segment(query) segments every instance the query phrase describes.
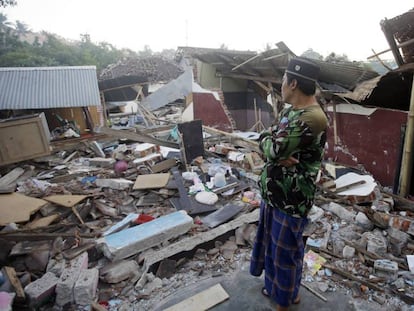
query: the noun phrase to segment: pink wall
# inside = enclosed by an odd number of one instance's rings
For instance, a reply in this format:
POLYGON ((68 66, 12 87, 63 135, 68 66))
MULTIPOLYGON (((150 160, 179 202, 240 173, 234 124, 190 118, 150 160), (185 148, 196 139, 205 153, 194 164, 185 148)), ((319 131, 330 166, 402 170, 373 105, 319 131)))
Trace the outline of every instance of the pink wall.
POLYGON ((393 110, 378 108, 374 113, 368 116, 345 113, 336 113, 337 119, 337 124, 338 144, 334 146, 333 113, 328 113, 330 118, 330 126, 328 134, 328 148, 325 157, 326 159, 330 158, 335 162, 353 166, 360 164, 383 186, 388 186, 392 188, 397 170, 401 145, 400 132, 401 126, 407 122, 407 112, 403 111, 393 110))

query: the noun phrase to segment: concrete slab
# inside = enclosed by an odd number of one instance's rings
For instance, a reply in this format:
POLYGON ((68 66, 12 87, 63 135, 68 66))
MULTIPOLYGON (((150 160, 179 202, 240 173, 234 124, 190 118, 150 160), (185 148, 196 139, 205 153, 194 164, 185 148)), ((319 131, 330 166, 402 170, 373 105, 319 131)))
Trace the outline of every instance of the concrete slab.
POLYGON ((193 224, 193 218, 187 215, 186 211, 178 211, 155 219, 149 222, 120 231, 106 236, 98 240, 97 243, 102 250, 105 256, 112 261, 115 261, 126 258, 176 237, 188 232, 193 224))

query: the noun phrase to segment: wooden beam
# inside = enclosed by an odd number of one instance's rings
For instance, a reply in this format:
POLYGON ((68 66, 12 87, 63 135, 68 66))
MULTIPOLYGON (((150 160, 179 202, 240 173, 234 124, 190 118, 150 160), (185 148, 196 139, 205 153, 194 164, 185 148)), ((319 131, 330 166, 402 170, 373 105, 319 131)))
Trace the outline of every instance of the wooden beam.
POLYGON ((381 287, 374 284, 359 277, 355 276, 336 267, 328 264, 323 264, 323 268, 324 267, 329 269, 335 273, 340 275, 346 278, 360 283, 372 289, 380 292, 384 292, 384 289, 381 287))
POLYGON ((256 152, 261 153, 258 142, 243 138, 231 133, 229 133, 219 130, 215 129, 205 126, 203 126, 203 130, 211 134, 216 135, 221 135, 225 136, 229 139, 232 144, 247 148, 251 150, 256 152))
POLYGON ((150 143, 162 146, 179 149, 179 144, 174 142, 170 142, 161 140, 151 136, 145 134, 140 132, 136 133, 128 131, 118 130, 114 130, 110 128, 106 127, 96 127, 95 132, 99 133, 103 133, 110 136, 127 139, 134 141, 141 142, 150 143))
POLYGON ((397 63, 399 67, 403 65, 404 61, 401 55, 395 40, 393 31, 389 28, 391 28, 388 21, 384 19, 380 24, 390 48, 391 52, 392 52, 396 62, 397 63))
MULTIPOLYGON (((144 262, 144 271, 141 277, 145 277, 145 275, 149 270, 152 265, 170 257, 185 251, 190 251, 199 245, 213 240, 232 230, 236 229, 246 224, 256 222, 259 220, 259 210, 258 208, 248 214, 244 214, 233 220, 223 224, 211 230, 204 232, 182 239, 159 250, 150 249, 143 254, 144 262)), ((138 287, 139 282, 138 280, 137 285, 138 287)))
POLYGON ((234 71, 239 68, 252 61, 258 58, 261 54, 258 54, 250 58, 238 65, 232 68, 232 71, 234 71))
POLYGON ((314 289, 305 283, 303 282, 301 282, 301 285, 304 287, 316 296, 325 302, 327 302, 327 298, 326 298, 322 295, 319 293, 314 289))
POLYGON ((145 82, 143 83, 136 83, 127 85, 123 85, 119 86, 106 89, 101 89, 100 92, 105 92, 121 89, 130 87, 133 88, 131 87, 136 87, 138 84, 139 86, 142 85, 149 84, 149 82, 145 82))
POLYGON ((243 74, 223 73, 217 73, 216 76, 219 77, 225 77, 238 79, 242 79, 256 81, 266 82, 270 82, 278 84, 281 84, 282 82, 282 78, 281 74, 279 79, 274 77, 266 77, 249 75, 243 74))
MULTIPOLYGON (((367 59, 378 58, 378 56, 386 53, 392 51, 391 49, 387 49, 377 53, 374 52, 374 54, 368 57, 367 58, 367 59)), ((414 38, 409 40, 408 40, 402 43, 396 45, 397 48, 401 48, 409 45, 414 44, 414 38)))
POLYGON ((266 61, 282 57, 286 55, 288 55, 288 53, 283 53, 281 54, 273 55, 269 57, 264 58, 263 60, 266 61))
POLYGON ((268 87, 263 83, 259 81, 253 81, 255 84, 261 88, 268 94, 271 92, 271 88, 268 87))
POLYGON ((10 241, 34 241, 49 240, 53 240, 58 237, 63 237, 61 238, 70 237, 77 237, 77 236, 85 238, 96 238, 99 234, 100 233, 95 234, 87 233, 81 233, 77 234, 73 233, 14 233, 16 234, 11 233, 9 234, 5 234, 1 236, 2 239, 10 241))
POLYGON ((14 268, 12 267, 6 266, 5 265, 4 270, 11 284, 15 290, 17 297, 24 299, 25 299, 25 294, 22 286, 14 268))

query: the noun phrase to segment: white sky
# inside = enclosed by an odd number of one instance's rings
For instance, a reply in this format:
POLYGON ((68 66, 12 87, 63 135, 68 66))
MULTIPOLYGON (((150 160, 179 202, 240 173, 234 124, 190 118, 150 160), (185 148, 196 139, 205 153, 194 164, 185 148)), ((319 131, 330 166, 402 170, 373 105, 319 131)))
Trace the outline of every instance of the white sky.
MULTIPOLYGON (((379 22, 385 18, 390 19, 413 8, 414 6, 409 0, 346 0, 342 1, 328 0, 257 0, 253 1, 241 0, 211 0, 207 1, 191 0, 17 0, 18 6, 0 10, 12 22, 18 20, 28 25, 29 29, 33 31, 44 30, 69 39, 80 40, 80 34, 88 33, 94 43, 105 41, 119 48, 128 48, 135 51, 141 51, 147 44, 153 52, 165 49, 175 49, 179 46, 189 46, 211 48, 218 48, 224 43, 229 49, 259 51, 263 51, 268 43, 272 46, 282 40, 295 54, 299 55, 310 48, 326 57, 331 51, 340 54, 346 54, 350 60, 364 60, 373 53, 371 49, 379 52, 389 48, 379 22)), ((388 53, 383 56, 392 59, 392 54, 388 53)))

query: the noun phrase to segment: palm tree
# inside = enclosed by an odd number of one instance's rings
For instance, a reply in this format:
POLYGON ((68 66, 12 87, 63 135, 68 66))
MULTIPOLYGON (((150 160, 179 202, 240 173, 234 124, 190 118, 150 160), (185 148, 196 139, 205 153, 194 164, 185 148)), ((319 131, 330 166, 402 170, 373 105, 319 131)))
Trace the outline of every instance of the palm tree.
POLYGON ((7 15, 6 15, 2 13, 0 13, 0 29, 4 29, 6 27, 10 28, 11 24, 12 25, 10 21, 8 21, 7 15))
POLYGON ((7 38, 10 34, 11 26, 10 28, 11 24, 8 20, 7 15, 0 13, 0 40, 1 46, 3 49, 6 45, 6 36, 7 38))
POLYGON ((18 3, 14 0, 0 0, 0 7, 2 7, 13 6, 17 4, 18 3))
POLYGON ((28 25, 23 22, 17 20, 15 23, 15 27, 17 35, 20 36, 27 34, 29 31, 28 25))

